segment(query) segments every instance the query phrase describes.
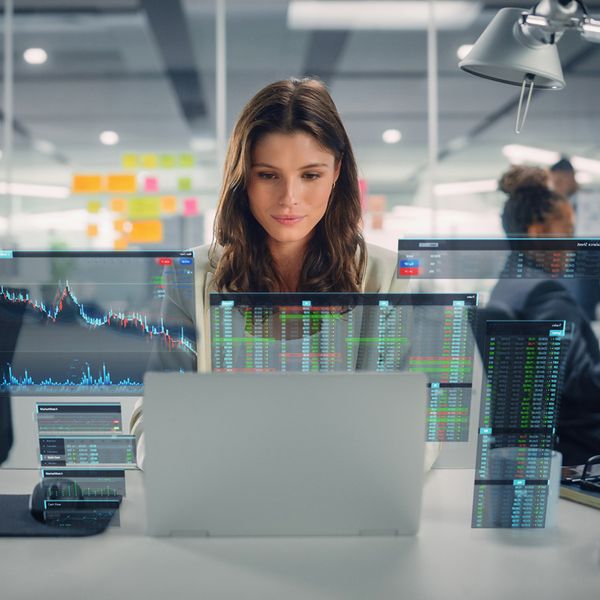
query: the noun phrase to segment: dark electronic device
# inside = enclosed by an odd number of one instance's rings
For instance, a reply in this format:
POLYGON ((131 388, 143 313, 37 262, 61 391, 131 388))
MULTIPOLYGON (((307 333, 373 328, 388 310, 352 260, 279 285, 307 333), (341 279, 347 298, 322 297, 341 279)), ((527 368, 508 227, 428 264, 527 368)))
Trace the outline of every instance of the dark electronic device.
POLYGON ((81 489, 76 483, 68 479, 44 479, 35 486, 29 500, 29 509, 33 517, 38 521, 45 522, 45 501, 50 500, 58 500, 62 499, 66 496, 79 500, 84 499, 81 489))

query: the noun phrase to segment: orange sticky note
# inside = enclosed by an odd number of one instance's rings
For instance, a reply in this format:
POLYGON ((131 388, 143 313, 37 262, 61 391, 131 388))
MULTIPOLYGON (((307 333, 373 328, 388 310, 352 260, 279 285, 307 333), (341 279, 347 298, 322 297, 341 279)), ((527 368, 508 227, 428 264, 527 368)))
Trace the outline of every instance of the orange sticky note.
POLYGON ((161 212, 169 214, 177 212, 177 200, 175 196, 165 196, 160 198, 161 204, 161 212))
POLYGON ((114 212, 126 212, 128 208, 128 200, 124 198, 113 198, 110 202, 110 210, 114 212))
POLYGON ((131 174, 109 174, 106 179, 106 191, 110 193, 135 193, 137 190, 137 179, 135 175, 131 174))
POLYGON ((114 241, 114 250, 118 251, 121 250, 126 250, 128 247, 128 240, 126 237, 122 237, 117 239, 114 241))
POLYGON ((97 237, 98 235, 98 225, 96 224, 88 224, 87 227, 87 236, 91 238, 93 237, 97 237))
POLYGON ((146 243, 161 242, 164 236, 163 225, 162 221, 158 220, 146 220, 144 221, 136 221, 132 222, 132 227, 131 232, 128 237, 130 243, 146 243))
POLYGON ((72 194, 90 194, 101 193, 103 186, 103 177, 100 175, 93 175, 75 174, 72 178, 72 194))

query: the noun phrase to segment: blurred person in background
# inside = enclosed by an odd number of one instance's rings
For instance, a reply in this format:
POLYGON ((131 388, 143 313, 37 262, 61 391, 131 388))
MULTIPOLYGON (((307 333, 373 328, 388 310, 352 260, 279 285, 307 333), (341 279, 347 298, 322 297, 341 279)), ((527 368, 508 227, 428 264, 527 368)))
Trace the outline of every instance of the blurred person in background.
MULTIPOLYGON (((564 157, 549 168, 549 187, 561 195, 569 199, 574 211, 577 212, 577 193, 580 189, 576 178, 576 172, 571 162, 565 157, 564 157)), ((577 279, 565 283, 590 320, 596 320, 596 308, 600 300, 600 281, 592 279, 577 279)))
MULTIPOLYGON (((600 346, 586 316, 562 281, 545 276, 540 266, 540 277, 516 280, 500 279, 492 292, 490 303, 508 307, 519 320, 564 320, 573 326, 573 334, 566 354, 565 377, 559 411, 558 426, 559 443, 556 448, 563 453, 563 463, 568 465, 584 463, 591 455, 600 454, 600 346)), ((571 237, 574 229, 574 212, 568 199, 547 187, 548 174, 540 169, 514 167, 500 179, 500 187, 508 196, 502 212, 502 224, 507 237, 571 237)))

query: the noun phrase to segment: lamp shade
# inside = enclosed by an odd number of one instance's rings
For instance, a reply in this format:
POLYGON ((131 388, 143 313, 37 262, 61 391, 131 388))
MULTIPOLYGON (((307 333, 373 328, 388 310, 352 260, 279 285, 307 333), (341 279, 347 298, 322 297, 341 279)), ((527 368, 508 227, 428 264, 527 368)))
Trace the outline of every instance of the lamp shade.
POLYGON ((532 76, 536 89, 561 89, 566 87, 556 44, 544 44, 526 36, 521 29, 520 21, 522 10, 518 8, 504 8, 499 11, 481 35, 467 56, 459 64, 461 69, 474 75, 508 84, 521 86, 525 77, 532 76))

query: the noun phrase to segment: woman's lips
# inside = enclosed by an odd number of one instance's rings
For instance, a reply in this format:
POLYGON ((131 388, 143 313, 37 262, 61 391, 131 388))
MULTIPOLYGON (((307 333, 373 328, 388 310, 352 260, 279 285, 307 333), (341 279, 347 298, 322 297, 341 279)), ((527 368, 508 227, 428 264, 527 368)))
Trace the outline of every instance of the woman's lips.
POLYGON ((297 223, 301 221, 305 216, 285 215, 272 215, 272 218, 282 225, 292 225, 297 223))

